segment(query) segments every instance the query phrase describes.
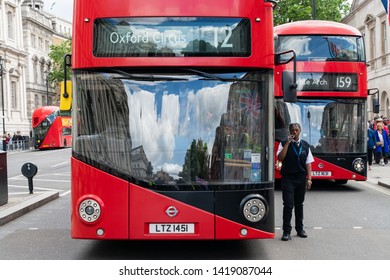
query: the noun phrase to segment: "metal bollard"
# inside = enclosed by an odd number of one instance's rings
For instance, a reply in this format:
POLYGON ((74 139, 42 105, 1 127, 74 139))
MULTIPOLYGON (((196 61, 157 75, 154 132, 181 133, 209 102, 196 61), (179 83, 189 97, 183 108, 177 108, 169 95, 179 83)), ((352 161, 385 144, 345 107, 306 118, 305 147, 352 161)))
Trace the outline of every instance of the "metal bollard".
POLYGON ((2 151, 0 151, 0 206, 4 205, 8 203, 8 185, 7 170, 8 172, 7 165, 7 153, 2 151))
POLYGON ((28 179, 29 189, 30 194, 33 194, 33 178, 37 173, 38 169, 37 166, 32 163, 26 163, 22 166, 21 170, 22 174, 28 179))

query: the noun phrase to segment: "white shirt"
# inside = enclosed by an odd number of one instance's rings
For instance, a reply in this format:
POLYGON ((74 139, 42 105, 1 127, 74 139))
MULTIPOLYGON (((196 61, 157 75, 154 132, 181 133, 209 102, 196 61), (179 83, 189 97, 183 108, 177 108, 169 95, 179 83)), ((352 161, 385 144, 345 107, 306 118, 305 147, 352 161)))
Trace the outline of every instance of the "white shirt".
MULTIPOLYGON (((307 158, 305 163, 308 164, 314 162, 314 158, 311 152, 311 151, 310 147, 309 150, 307 158)), ((282 151, 283 147, 280 141, 279 146, 276 154, 278 157, 278 154, 282 151)), ((299 139, 297 142, 298 146, 299 145, 301 140, 299 139)))
MULTIPOLYGON (((381 134, 378 130, 377 133, 380 141, 383 143, 384 143, 384 141, 382 133, 381 134)), ((382 147, 384 147, 384 144, 382 144, 382 147)))

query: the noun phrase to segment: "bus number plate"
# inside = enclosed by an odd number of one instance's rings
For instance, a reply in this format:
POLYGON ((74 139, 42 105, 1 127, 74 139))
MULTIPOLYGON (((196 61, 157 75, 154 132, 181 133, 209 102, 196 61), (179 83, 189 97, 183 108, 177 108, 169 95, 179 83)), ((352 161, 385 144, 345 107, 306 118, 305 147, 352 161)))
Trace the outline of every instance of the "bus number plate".
POLYGON ((182 233, 191 234, 195 233, 195 228, 193 223, 182 223, 178 224, 149 224, 149 233, 152 234, 171 234, 182 233))
POLYGON ((328 177, 332 176, 332 172, 330 171, 312 171, 312 176, 324 177, 328 177))

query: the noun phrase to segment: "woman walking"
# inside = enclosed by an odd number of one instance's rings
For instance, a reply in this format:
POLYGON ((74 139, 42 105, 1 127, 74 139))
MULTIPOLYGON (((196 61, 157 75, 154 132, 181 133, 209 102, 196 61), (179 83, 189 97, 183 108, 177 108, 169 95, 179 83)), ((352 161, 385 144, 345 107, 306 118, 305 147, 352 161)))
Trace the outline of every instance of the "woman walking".
POLYGON ((388 159, 387 157, 389 150, 389 138, 387 133, 386 132, 383 128, 383 124, 382 122, 378 122, 376 126, 375 136, 376 142, 375 159, 376 163, 380 164, 383 166, 388 163, 388 159))

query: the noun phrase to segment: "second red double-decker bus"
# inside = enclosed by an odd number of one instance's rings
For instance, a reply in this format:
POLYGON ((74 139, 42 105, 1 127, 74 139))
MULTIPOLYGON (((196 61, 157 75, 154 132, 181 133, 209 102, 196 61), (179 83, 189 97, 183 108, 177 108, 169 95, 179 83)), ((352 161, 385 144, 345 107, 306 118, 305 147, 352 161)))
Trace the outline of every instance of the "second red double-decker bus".
POLYGON ((150 240, 155 239, 247 239, 274 237, 273 141, 273 80, 274 58, 272 12, 274 1, 258 0, 164 0, 126 0, 113 2, 100 0, 91 1, 75 0, 72 63, 73 103, 72 198, 71 234, 73 238, 150 240))
POLYGON ((44 149, 57 148, 70 147, 72 144, 72 137, 71 133, 72 127, 72 121, 71 116, 69 111, 60 111, 60 108, 56 106, 44 106, 34 110, 32 117, 32 131, 34 142, 34 149, 44 149))
MULTIPOLYGON (((296 55, 296 81, 298 101, 293 104, 284 102, 282 98, 284 81, 289 80, 292 72, 291 65, 280 65, 275 68, 275 131, 276 145, 288 136, 288 124, 294 122, 300 123, 302 127, 301 137, 311 144, 311 149, 316 161, 312 165, 312 179, 332 179, 339 183, 345 183, 349 180, 366 180, 366 127, 367 95, 367 75, 364 46, 362 34, 355 28, 341 23, 322 21, 299 21, 275 27, 275 46, 276 52, 282 52, 286 50, 294 50, 296 55)), ((280 163, 276 162, 275 176, 280 179, 280 163)), ((290 55, 284 55, 284 59, 289 59, 290 55)))

